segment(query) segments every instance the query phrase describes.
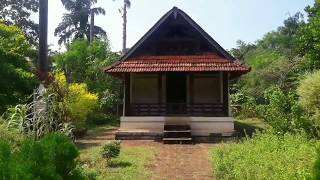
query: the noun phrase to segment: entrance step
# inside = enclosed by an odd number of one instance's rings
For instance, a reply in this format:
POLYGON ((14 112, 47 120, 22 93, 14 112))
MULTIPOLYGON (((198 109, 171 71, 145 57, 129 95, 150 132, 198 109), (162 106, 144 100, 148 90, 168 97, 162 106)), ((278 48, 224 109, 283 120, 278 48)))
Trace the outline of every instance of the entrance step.
POLYGON ((192 140, 191 133, 191 129, 190 125, 165 125, 164 128, 163 139, 163 143, 168 144, 189 144, 193 142, 192 140))

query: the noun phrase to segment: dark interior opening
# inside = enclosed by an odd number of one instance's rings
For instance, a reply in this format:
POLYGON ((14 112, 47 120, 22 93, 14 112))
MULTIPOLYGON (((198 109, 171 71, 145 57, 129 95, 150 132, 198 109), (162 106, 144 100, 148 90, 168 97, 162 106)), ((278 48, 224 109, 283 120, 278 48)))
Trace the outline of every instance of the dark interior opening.
POLYGON ((187 91, 187 85, 186 78, 186 74, 178 73, 168 73, 166 79, 166 97, 167 103, 186 103, 187 91))

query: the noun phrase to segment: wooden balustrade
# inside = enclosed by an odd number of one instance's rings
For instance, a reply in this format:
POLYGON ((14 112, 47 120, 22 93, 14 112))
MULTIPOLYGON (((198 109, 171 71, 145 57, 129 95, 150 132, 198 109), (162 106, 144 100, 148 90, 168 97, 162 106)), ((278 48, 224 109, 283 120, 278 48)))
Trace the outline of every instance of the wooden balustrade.
POLYGON ((225 107, 223 104, 203 103, 190 104, 184 103, 163 103, 159 104, 151 103, 131 103, 128 108, 130 108, 128 110, 129 116, 209 116, 216 117, 223 116, 227 116, 226 112, 224 108, 225 107))

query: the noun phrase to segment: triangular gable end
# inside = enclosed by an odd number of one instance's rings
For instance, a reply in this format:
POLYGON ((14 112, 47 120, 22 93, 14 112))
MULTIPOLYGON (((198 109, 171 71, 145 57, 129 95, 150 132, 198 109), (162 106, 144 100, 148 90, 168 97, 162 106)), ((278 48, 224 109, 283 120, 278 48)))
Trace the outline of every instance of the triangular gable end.
MULTIPOLYGON (((168 43, 162 43, 165 45, 161 46, 160 41, 171 42, 169 43, 174 44, 175 39, 179 45, 184 44, 188 47, 188 44, 189 36, 192 36, 193 39, 196 39, 196 42, 200 42, 196 49, 195 47, 186 48, 185 51, 192 54, 195 49, 205 52, 207 47, 209 48, 208 52, 215 52, 221 56, 231 61, 236 59, 231 55, 224 49, 208 34, 190 17, 184 12, 176 7, 174 7, 161 18, 141 39, 121 58, 121 61, 124 61, 129 58, 137 55, 141 54, 141 51, 155 53, 155 49, 159 52, 163 46, 164 47, 168 48, 168 43), (176 35, 180 36, 184 35, 186 37, 177 39, 176 35), (188 32, 184 31, 188 28, 188 32), (184 29, 182 28, 179 29, 179 27, 184 27, 184 29), (153 48, 153 50, 149 49, 153 48)), ((176 48, 173 52, 177 53, 176 49, 178 49, 181 47, 173 47, 176 48)), ((168 52, 169 48, 162 51, 164 52, 168 52)), ((195 41, 189 44, 195 45, 195 41)), ((149 54, 152 55, 157 55, 155 54, 149 54)), ((164 55, 169 55, 168 53, 164 55)))

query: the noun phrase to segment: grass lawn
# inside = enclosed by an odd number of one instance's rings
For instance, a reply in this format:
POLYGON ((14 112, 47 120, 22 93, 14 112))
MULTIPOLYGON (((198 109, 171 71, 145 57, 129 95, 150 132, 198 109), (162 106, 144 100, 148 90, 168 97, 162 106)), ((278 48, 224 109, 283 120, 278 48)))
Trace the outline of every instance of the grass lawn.
POLYGON ((102 158, 100 153, 102 146, 98 146, 89 148, 80 151, 80 160, 83 166, 86 167, 86 171, 90 172, 95 175, 97 179, 115 179, 119 180, 124 179, 124 180, 129 179, 149 179, 151 175, 147 168, 153 160, 154 156, 154 149, 147 147, 142 146, 138 147, 122 147, 120 155, 118 158, 112 160, 110 165, 108 167, 106 161, 102 158))
MULTIPOLYGON (((96 145, 94 146, 86 146, 80 149, 80 161, 82 165, 87 173, 92 174, 93 178, 91 179, 114 179, 118 180, 137 179, 149 179, 151 174, 148 170, 148 166, 150 166, 153 160, 155 153, 155 149, 146 146, 142 146, 128 147, 121 145, 121 152, 119 157, 112 160, 108 167, 106 160, 102 158, 101 151, 103 145, 96 145)), ((116 129, 119 127, 119 121, 116 120, 107 124, 99 125, 92 125, 88 127, 87 137, 93 137, 93 139, 96 137, 103 136, 104 134, 116 129)), ((90 141, 90 139, 86 141, 90 141)))

